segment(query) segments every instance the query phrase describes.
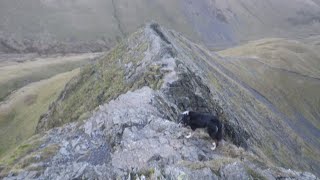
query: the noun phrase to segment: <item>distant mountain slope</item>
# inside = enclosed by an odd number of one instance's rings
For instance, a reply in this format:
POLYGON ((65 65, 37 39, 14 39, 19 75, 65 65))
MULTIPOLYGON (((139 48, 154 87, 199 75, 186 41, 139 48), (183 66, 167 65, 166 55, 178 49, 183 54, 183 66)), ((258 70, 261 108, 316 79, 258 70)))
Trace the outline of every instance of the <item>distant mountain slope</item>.
POLYGON ((73 77, 79 74, 79 67, 89 64, 102 55, 101 53, 92 53, 88 54, 67 55, 63 56, 59 55, 42 57, 32 54, 20 54, 0 56, 0 145, 0 157, 14 148, 34 134, 40 115, 47 111, 48 107, 57 97, 64 88, 65 84, 73 77))
POLYGON ((311 36, 308 38, 302 39, 303 42, 307 44, 312 46, 317 52, 320 52, 320 35, 315 35, 317 36, 311 36))
POLYGON ((270 67, 285 71, 295 73, 307 77, 316 79, 320 79, 320 69, 318 66, 320 62, 320 53, 317 49, 317 45, 316 38, 310 38, 302 40, 308 43, 299 42, 301 41, 282 39, 263 39, 251 42, 247 44, 239 46, 222 51, 219 52, 220 55, 225 56, 229 56, 236 57, 259 60, 270 67))
POLYGON ((46 112, 50 104, 56 99, 59 94, 63 89, 66 83, 73 77, 79 74, 79 67, 78 69, 68 72, 61 73, 57 75, 54 75, 50 78, 31 83, 17 90, 8 97, 5 101, 1 101, 0 104, 0 158, 6 154, 12 151, 24 141, 34 135, 38 120, 43 113, 46 112))
POLYGON ((261 94, 272 105, 279 109, 287 123, 306 141, 315 148, 320 148, 320 84, 320 53, 314 47, 299 42, 282 39, 266 39, 258 41, 252 42, 246 45, 223 51, 219 53, 227 58, 220 63, 227 69, 235 74, 239 79, 253 88, 257 92, 261 94))
POLYGON ((27 60, 16 60, 10 56, 6 56, 2 58, 6 60, 4 62, 0 62, 0 101, 3 101, 9 95, 14 91, 30 83, 38 81, 49 78, 57 74, 75 69, 90 62, 90 60, 93 60, 99 56, 99 54, 81 54, 83 55, 65 56, 60 56, 42 58, 40 57, 35 57, 27 58, 27 60), (14 62, 18 61, 18 63, 14 62))
POLYGON ((1 0, 0 5, 0 52, 36 52, 43 53, 100 51, 108 49, 125 36, 135 31, 146 22, 153 20, 185 34, 194 41, 203 43, 210 48, 223 48, 244 41, 269 37, 284 37, 297 38, 320 34, 320 8, 318 0, 245 0, 204 0, 200 1, 182 0, 139 0, 135 1, 127 0, 94 0, 90 1, 82 0, 65 1, 59 0, 30 0, 26 1, 16 0, 1 0))

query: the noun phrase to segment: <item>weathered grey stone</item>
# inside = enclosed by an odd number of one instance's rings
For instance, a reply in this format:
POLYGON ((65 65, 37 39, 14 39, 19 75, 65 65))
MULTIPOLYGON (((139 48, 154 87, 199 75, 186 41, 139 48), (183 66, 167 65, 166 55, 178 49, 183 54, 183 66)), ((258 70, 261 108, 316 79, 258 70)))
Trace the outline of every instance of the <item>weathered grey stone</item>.
POLYGON ((247 172, 243 165, 238 162, 237 162, 228 165, 224 167, 220 170, 220 172, 222 179, 232 180, 237 179, 250 179, 250 177, 247 172))

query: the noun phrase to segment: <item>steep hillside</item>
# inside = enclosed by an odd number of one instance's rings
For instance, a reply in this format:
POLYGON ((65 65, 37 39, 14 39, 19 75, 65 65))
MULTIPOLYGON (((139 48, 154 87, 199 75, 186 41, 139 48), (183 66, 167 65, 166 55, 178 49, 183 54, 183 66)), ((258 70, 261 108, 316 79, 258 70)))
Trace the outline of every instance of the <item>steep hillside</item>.
POLYGON ((22 142, 30 137, 34 135, 38 120, 43 113, 46 112, 50 104, 57 98, 59 94, 63 89, 66 83, 73 77, 79 73, 79 69, 69 72, 62 73, 47 79, 32 83, 18 90, 13 93, 4 101, 0 103, 0 157, 3 157, 6 152, 10 152, 22 142))
POLYGON ((320 52, 320 35, 315 35, 317 36, 311 36, 307 38, 303 39, 303 42, 310 45, 318 52, 320 52))
POLYGON ((0 52, 12 53, 31 52, 45 53, 66 52, 77 52, 100 51, 113 47, 119 40, 133 32, 145 23, 154 20, 183 33, 194 41, 203 43, 210 48, 224 48, 243 41, 252 40, 268 37, 284 37, 297 38, 320 34, 320 11, 319 0, 243 0, 204 0, 200 1, 182 0, 138 0, 134 1, 128 0, 93 0, 89 1, 81 0, 66 1, 60 0, 31 0, 27 1, 15 0, 1 0, 0 5, 0 52))
POLYGON ((280 39, 261 39, 263 40, 254 41, 244 45, 218 52, 220 55, 225 56, 239 57, 243 58, 260 60, 268 66, 280 69, 284 71, 300 74, 302 76, 318 79, 320 78, 320 70, 318 67, 320 60, 320 53, 317 49, 316 45, 317 43, 310 40, 305 39, 304 41, 309 41, 309 44, 305 43, 294 40, 280 39))
POLYGON ((311 142, 316 148, 320 148, 320 102, 320 70, 319 66, 320 60, 320 54, 313 46, 309 46, 299 42, 282 39, 263 39, 265 40, 256 41, 246 45, 220 52, 224 57, 229 56, 229 58, 221 63, 225 68, 232 72, 242 81, 250 86, 256 91, 260 93, 271 104, 281 111, 293 129, 303 137, 305 141, 311 142))
POLYGON ((12 55, 5 56, 0 58, 0 101, 3 101, 9 95, 16 90, 22 88, 30 83, 39 81, 45 79, 47 79, 57 74, 69 71, 80 67, 92 61, 99 56, 98 52, 97 54, 86 54, 76 55, 48 57, 44 58, 25 55, 23 55, 16 57, 12 55))
POLYGON ((70 179, 74 178, 93 179, 99 178, 122 179, 127 178, 194 179, 204 178, 211 179, 279 179, 283 178, 310 179, 318 179, 312 173, 298 171, 310 171, 319 176, 320 153, 314 141, 307 141, 290 123, 291 119, 281 112, 279 108, 258 92, 250 84, 243 81, 227 68, 224 62, 233 60, 210 53, 207 49, 193 43, 176 32, 163 29, 156 24, 152 24, 135 33, 109 52, 94 65, 84 68, 78 77, 69 82, 65 89, 50 107, 48 112, 40 120, 38 127, 39 134, 32 137, 10 154, 1 160, 1 175, 9 179, 28 179, 32 178, 47 179, 70 179), (193 138, 185 140, 184 135, 189 130, 178 126, 176 122, 179 114, 187 109, 217 114, 224 124, 224 143, 215 151, 210 150, 211 141, 205 133, 197 132, 193 138))
POLYGON ((33 135, 35 131, 40 115, 46 112, 49 106, 57 97, 66 84, 79 71, 70 71, 95 61, 94 60, 102 54, 96 53, 92 53, 90 54, 66 55, 62 56, 60 55, 41 57, 35 54, 19 54, 1 55, 0 58, 0 135, 1 133, 0 142, 0 157, 14 148, 20 143, 33 135))

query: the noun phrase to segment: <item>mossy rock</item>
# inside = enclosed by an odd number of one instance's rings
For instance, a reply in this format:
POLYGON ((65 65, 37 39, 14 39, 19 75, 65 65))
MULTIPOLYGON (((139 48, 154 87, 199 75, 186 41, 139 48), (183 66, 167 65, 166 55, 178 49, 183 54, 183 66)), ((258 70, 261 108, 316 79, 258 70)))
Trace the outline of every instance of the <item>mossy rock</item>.
MULTIPOLYGON (((0 160, 0 167, 4 167, 0 172, 0 177, 5 176, 11 171, 20 169, 22 168, 16 168, 16 165, 23 161, 24 158, 27 157, 38 149, 43 142, 40 136, 41 135, 36 135, 34 136, 23 143, 10 153, 5 156, 1 159, 0 160)), ((48 150, 45 151, 46 157, 49 157, 46 155, 50 154, 51 151, 46 151, 48 150)), ((30 164, 32 160, 33 159, 29 159, 30 164)))
POLYGON ((253 168, 246 167, 246 169, 247 173, 251 176, 253 180, 267 180, 267 178, 260 173, 252 169, 253 168))

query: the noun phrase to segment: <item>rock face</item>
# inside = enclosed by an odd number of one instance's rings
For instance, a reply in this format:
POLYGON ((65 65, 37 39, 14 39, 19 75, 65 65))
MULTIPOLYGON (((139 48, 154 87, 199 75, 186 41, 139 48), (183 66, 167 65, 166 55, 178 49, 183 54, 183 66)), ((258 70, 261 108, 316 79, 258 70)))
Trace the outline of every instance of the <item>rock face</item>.
POLYGON ((222 58, 191 42, 176 32, 163 29, 156 24, 152 24, 134 34, 111 51, 94 66, 85 71, 69 85, 39 122, 38 133, 15 151, 9 158, 2 161, 1 175, 6 179, 156 179, 318 179, 313 173, 319 176, 319 150, 303 140, 284 120, 282 114, 275 109, 259 94, 247 85, 236 78, 219 63, 222 58), (178 114, 186 110, 208 112, 218 115, 224 125, 224 142, 214 151, 210 150, 212 141, 206 133, 199 131, 189 140, 184 137, 189 130, 179 126, 176 122, 178 114), (121 73, 112 74, 112 84, 103 76, 103 72, 115 69, 121 73), (80 120, 86 110, 96 110, 91 117, 80 120), (82 98, 75 98, 80 91, 90 93, 82 98), (70 115, 64 112, 70 109, 69 104, 75 106, 70 115), (112 69, 105 68, 104 63, 112 63, 112 69), (96 92, 90 90, 89 85, 97 87, 96 92), (98 85, 94 83, 102 84, 107 82, 108 86, 98 85), (116 93, 112 96, 103 96, 109 93, 116 93), (109 91, 115 88, 121 91, 109 91), (106 103, 100 105, 96 101, 106 103))

